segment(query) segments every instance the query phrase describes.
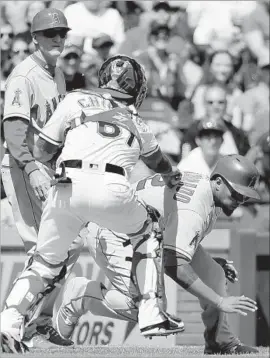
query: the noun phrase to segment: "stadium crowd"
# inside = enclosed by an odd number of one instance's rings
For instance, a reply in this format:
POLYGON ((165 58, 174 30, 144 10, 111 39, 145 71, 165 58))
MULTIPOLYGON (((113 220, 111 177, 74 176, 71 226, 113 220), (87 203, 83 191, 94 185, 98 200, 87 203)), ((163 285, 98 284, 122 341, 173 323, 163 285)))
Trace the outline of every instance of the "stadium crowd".
MULTIPOLYGON (((97 87, 97 75, 102 62, 112 55, 119 53, 134 57, 145 67, 148 83, 148 95, 141 108, 141 114, 153 130, 163 150, 180 169, 195 170, 208 174, 215 165, 220 155, 237 153, 249 156, 261 169, 262 152, 258 146, 262 136, 269 132, 269 24, 270 0, 247 1, 117 1, 94 0, 86 1, 1 1, 1 117, 3 113, 3 106, 6 80, 14 67, 34 51, 30 29, 30 24, 35 14, 44 8, 49 7, 57 8, 63 11, 72 30, 68 34, 65 48, 60 57, 59 65, 62 69, 66 79, 67 91, 82 88, 91 89, 97 87)), ((268 183, 261 188, 266 202, 269 197, 268 183)), ((140 173, 145 174, 143 166, 140 173)), ((1 197, 6 196, 2 190, 1 197)))

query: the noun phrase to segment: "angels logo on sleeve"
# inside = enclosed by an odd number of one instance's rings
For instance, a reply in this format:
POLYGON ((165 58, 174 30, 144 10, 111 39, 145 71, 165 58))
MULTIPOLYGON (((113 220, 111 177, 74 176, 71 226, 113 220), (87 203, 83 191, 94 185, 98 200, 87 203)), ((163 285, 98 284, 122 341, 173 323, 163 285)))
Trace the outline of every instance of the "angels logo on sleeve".
POLYGON ((21 106, 20 97, 21 93, 22 95, 22 91, 20 89, 16 89, 14 93, 14 97, 12 102, 12 106, 16 106, 19 107, 21 106))

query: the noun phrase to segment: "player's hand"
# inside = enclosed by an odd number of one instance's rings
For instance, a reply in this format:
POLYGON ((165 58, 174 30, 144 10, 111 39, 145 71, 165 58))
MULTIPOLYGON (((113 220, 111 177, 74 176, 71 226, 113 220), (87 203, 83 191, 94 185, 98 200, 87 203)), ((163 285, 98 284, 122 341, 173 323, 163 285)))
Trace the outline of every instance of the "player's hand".
POLYGON ((223 258, 217 257, 212 258, 222 267, 225 273, 226 278, 232 283, 234 283, 238 281, 238 273, 233 264, 233 261, 230 261, 223 258))
POLYGON ((173 167, 171 172, 167 174, 161 174, 164 182, 169 188, 172 188, 180 183, 181 181, 182 174, 181 173, 177 167, 173 167))
POLYGON ((255 312, 257 309, 257 305, 255 301, 243 295, 241 296, 235 296, 223 297, 220 302, 218 306, 219 309, 224 312, 229 313, 238 313, 244 316, 248 315, 246 311, 255 312))
POLYGON ((40 172, 40 170, 35 170, 29 174, 29 178, 30 184, 31 185, 33 189, 35 194, 39 200, 44 201, 46 200, 50 186, 50 179, 40 172))

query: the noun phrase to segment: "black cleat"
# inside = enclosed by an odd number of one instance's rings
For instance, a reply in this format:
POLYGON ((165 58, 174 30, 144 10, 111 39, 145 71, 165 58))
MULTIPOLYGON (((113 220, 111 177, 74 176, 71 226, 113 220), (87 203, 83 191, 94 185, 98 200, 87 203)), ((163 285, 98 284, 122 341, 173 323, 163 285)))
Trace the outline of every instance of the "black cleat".
POLYGON ((74 343, 71 339, 67 338, 61 337, 57 331, 53 326, 49 325, 45 325, 43 326, 37 326, 37 332, 45 337, 46 337, 47 340, 52 343, 59 346, 70 346, 74 345, 74 343))
POLYGON ((160 336, 167 336, 172 334, 176 334, 184 331, 184 325, 182 321, 177 323, 177 324, 172 321, 171 319, 168 319, 160 323, 154 325, 148 326, 140 330, 141 333, 144 337, 149 338, 160 336))
POLYGON ((222 348, 214 347, 215 348, 211 347, 205 348, 204 353, 204 354, 209 355, 215 354, 228 355, 239 354, 237 355, 246 354, 252 354, 259 353, 259 351, 255 348, 241 344, 242 343, 240 343, 233 346, 226 348, 227 347, 220 349, 222 348))

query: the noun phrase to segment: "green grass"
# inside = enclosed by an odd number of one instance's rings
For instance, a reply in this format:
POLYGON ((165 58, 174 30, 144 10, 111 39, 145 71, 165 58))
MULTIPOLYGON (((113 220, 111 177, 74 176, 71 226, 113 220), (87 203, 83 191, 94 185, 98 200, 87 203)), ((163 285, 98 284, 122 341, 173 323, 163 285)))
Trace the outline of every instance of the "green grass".
MULTIPOLYGON (((63 348, 46 350, 36 349, 29 352, 25 355, 15 355, 16 358, 22 357, 27 358, 27 357, 62 358, 77 358, 81 357, 86 358, 115 358, 119 357, 124 358, 168 358, 201 357, 224 357, 220 355, 213 355, 203 356, 203 346, 177 346, 170 348, 135 346, 78 346, 71 348, 63 348)), ((241 357, 258 357, 256 358, 265 357, 269 357, 269 348, 263 347, 259 347, 260 354, 245 355, 241 355, 241 357)), ((8 354, 2 353, 1 357, 6 358, 11 357, 15 358, 13 354, 8 354)), ((227 355, 226 357, 239 357, 239 355, 227 355)))

